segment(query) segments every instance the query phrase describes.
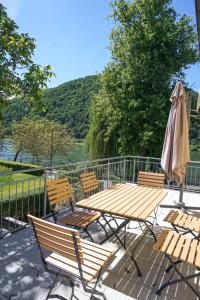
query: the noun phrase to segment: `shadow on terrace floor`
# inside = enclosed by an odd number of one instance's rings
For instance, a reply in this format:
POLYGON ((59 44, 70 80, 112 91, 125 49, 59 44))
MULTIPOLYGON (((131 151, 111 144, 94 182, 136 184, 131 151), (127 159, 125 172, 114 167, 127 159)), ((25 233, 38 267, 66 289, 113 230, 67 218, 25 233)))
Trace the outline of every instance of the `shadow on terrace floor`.
MULTIPOLYGON (((135 256, 143 274, 143 277, 138 277, 133 263, 130 258, 123 249, 119 247, 119 243, 114 237, 107 243, 107 247, 115 245, 118 250, 108 267, 108 269, 104 272, 98 288, 104 292, 108 300, 129 300, 133 299, 144 300, 173 300, 189 300, 197 299, 190 289, 183 283, 169 287, 162 292, 162 296, 156 297, 155 290, 159 284, 165 282, 169 275, 164 273, 167 263, 162 254, 152 250, 154 240, 145 229, 142 233, 138 228, 129 230, 127 234, 127 244, 130 249, 134 249, 135 256)), ((27 228, 5 238, 0 241, 0 300, 45 300, 47 295, 55 277, 44 270, 34 238, 31 228, 27 228)), ((59 277, 57 284, 52 292, 53 295, 58 295, 70 300, 71 292, 71 288, 67 278, 59 277)), ((81 285, 75 280, 75 299, 84 300, 89 300, 89 295, 83 292, 81 285)), ((91 230, 96 233, 94 238, 97 241, 101 240, 103 232, 99 232, 99 228, 95 225, 91 230)), ((194 271, 189 265, 179 265, 187 274, 194 271)), ((159 234, 160 228, 155 226, 155 231, 159 234)), ((125 232, 120 232, 121 238, 125 232)), ((60 299, 52 297, 48 299, 60 299)), ((131 226, 136 224, 131 222, 131 226)), ((92 299, 98 299, 96 296, 92 299)))

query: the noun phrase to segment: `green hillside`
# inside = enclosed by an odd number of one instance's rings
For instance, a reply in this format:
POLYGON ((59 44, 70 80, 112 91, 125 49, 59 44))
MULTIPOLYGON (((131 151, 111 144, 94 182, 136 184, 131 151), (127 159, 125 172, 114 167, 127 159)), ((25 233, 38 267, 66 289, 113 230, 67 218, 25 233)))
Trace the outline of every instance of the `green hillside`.
POLYGON ((88 110, 91 100, 93 94, 97 92, 99 88, 97 74, 92 76, 88 76, 67 82, 62 84, 55 88, 48 89, 46 92, 45 98, 43 101, 44 111, 34 111, 30 110, 28 106, 28 102, 24 100, 13 100, 9 106, 3 111, 3 116, 4 126, 9 127, 12 121, 18 121, 24 116, 33 118, 37 116, 45 116, 50 119, 54 120, 62 124, 67 123, 72 130, 75 138, 80 139, 84 138, 86 134, 88 127, 88 110))

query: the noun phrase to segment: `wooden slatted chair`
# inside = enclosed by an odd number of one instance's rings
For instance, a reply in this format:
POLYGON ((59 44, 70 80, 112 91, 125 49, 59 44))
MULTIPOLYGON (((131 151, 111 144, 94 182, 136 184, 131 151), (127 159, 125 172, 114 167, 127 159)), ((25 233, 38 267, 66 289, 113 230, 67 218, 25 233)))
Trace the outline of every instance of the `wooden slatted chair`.
POLYGON ((137 182, 138 185, 141 186, 154 188, 163 189, 164 187, 164 176, 166 176, 162 173, 158 173, 148 172, 139 171, 137 182))
POLYGON ((87 196, 87 194, 95 193, 98 189, 99 188, 99 184, 96 175, 97 174, 93 171, 89 172, 87 172, 80 174, 80 180, 84 194, 87 196))
MULTIPOLYGON (((96 193, 99 187, 99 185, 96 174, 94 171, 90 171, 92 172, 87 172, 80 174, 80 180, 83 192, 84 192, 85 196, 86 197, 91 196, 89 195, 96 193)), ((119 225, 116 220, 117 219, 110 215, 108 216, 111 218, 110 221, 114 221, 117 227, 119 226, 119 225)), ((103 228, 107 236, 108 236, 107 232, 104 226, 101 225, 103 224, 100 224, 103 228)))
POLYGON ((200 276, 200 241, 191 238, 180 234, 174 231, 164 230, 161 234, 157 241, 154 245, 154 250, 164 253, 166 258, 170 261, 170 266, 166 270, 167 273, 172 269, 178 274, 180 278, 172 280, 174 272, 172 272, 170 279, 157 289, 156 294, 160 295, 162 290, 169 285, 176 284, 180 282, 184 281, 188 286, 195 294, 200 299, 200 294, 191 284, 188 280, 193 279, 200 276), (188 263, 193 266, 196 272, 193 274, 184 276, 177 267, 177 264, 182 262, 188 263))
POLYGON ((188 213, 184 213, 180 211, 171 210, 167 216, 165 217, 164 221, 170 223, 172 226, 176 231, 177 232, 179 232, 179 228, 183 229, 185 231, 181 234, 184 234, 191 233, 194 237, 198 239, 200 236, 200 218, 188 213))
MULTIPOLYGON (((50 268, 55 266, 58 271, 63 271, 70 276, 71 275, 80 278, 84 291, 88 293, 94 294, 99 295, 106 299, 104 294, 96 289, 97 284, 101 274, 102 269, 114 252, 103 246, 81 239, 78 231, 70 228, 64 227, 30 215, 28 216, 31 221, 37 243, 41 256, 42 261, 46 270, 57 275, 59 274, 50 268), (93 289, 86 284, 95 278, 97 278, 93 289), (47 250, 50 254, 46 256, 43 250, 47 250)), ((73 298, 74 292, 73 284, 70 278, 69 278, 73 289, 71 299, 73 298)), ((48 297, 53 289, 53 285, 48 294, 48 297)))
MULTIPOLYGON (((164 187, 164 180, 165 174, 163 173, 159 173, 149 172, 139 171, 137 181, 137 185, 143 187, 147 187, 157 189, 163 189, 164 187)), ((155 241, 156 239, 156 238, 153 232, 147 223, 148 223, 152 226, 154 225, 149 221, 146 220, 145 225, 146 223, 146 225, 152 233, 154 237, 155 241)), ((157 214, 158 206, 154 211, 154 217, 152 216, 150 217, 155 219, 156 223, 156 225, 158 225, 157 220, 157 214)))
POLYGON ((57 223, 63 225, 70 225, 75 227, 78 229, 83 229, 93 242, 93 239, 91 235, 88 230, 88 226, 95 221, 97 221, 101 216, 101 214, 93 211, 93 212, 79 210, 75 210, 75 207, 72 198, 71 186, 67 178, 60 178, 62 179, 58 179, 48 182, 47 181, 46 187, 48 198, 48 199, 54 219, 55 223, 57 223), (61 219, 57 219, 56 215, 59 211, 59 207, 63 205, 67 205, 65 204, 70 203, 72 211, 71 213, 61 219))

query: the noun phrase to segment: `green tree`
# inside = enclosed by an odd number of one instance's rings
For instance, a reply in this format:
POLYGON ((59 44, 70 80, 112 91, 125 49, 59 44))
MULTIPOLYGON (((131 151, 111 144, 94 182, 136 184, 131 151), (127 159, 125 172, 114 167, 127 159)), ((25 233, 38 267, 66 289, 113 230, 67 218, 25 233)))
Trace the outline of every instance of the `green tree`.
POLYGON ((171 6, 171 0, 137 0, 133 2, 122 0, 113 0, 111 3, 114 26, 110 36, 110 48, 112 55, 112 60, 105 68, 101 75, 101 88, 99 94, 95 97, 90 110, 90 125, 86 141, 87 148, 93 157, 102 157, 121 154, 151 155, 156 156, 161 154, 165 129, 170 105, 169 100, 172 86, 176 79, 184 80, 184 70, 199 60, 197 44, 197 37, 191 19, 185 15, 180 17, 171 6))
POLYGON ((33 163, 38 163, 45 158, 45 162, 49 160, 49 164, 52 165, 54 155, 57 153, 67 154, 68 150, 68 145, 72 140, 69 128, 65 125, 61 125, 53 121, 49 121, 47 118, 42 118, 34 120, 24 118, 19 122, 14 121, 11 128, 12 132, 11 140, 14 144, 15 149, 16 153, 14 160, 17 160, 18 155, 23 152, 27 152, 31 154, 33 158, 33 163))
POLYGON ((38 101, 43 95, 43 91, 46 87, 46 82, 53 74, 49 65, 43 68, 39 65, 34 63, 32 58, 35 48, 35 40, 27 35, 29 34, 21 34, 17 32, 18 28, 15 22, 8 17, 5 7, 0 3, 0 107, 8 103, 8 99, 12 97, 25 96, 38 101))

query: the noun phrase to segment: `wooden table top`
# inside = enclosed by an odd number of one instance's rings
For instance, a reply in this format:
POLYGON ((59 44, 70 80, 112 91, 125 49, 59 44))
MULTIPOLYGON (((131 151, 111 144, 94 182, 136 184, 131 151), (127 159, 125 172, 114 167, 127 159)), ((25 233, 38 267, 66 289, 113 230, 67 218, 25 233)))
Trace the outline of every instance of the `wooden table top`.
POLYGON ((77 207, 85 208, 122 217, 132 219, 146 220, 153 211, 159 204, 167 194, 166 190, 160 189, 140 186, 125 183, 127 184, 118 184, 114 185, 110 188, 99 192, 91 196, 76 203, 77 207))

